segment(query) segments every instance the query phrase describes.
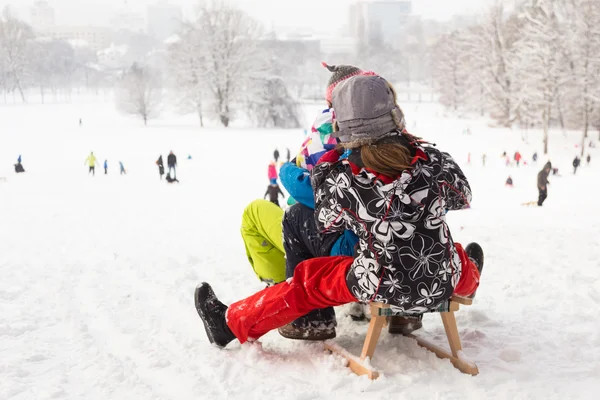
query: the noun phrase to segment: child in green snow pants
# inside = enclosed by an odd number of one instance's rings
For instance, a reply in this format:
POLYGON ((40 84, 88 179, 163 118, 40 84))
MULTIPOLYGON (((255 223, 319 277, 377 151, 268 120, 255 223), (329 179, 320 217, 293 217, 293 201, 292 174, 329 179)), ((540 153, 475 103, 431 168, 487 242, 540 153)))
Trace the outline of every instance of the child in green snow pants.
POLYGON ((268 285, 272 285, 286 280, 286 266, 285 253, 283 245, 282 230, 282 222, 284 214, 284 210, 269 201, 263 200, 255 200, 244 211, 242 221, 241 232, 244 243, 247 256, 249 261, 252 266, 255 273, 260 280, 268 285))

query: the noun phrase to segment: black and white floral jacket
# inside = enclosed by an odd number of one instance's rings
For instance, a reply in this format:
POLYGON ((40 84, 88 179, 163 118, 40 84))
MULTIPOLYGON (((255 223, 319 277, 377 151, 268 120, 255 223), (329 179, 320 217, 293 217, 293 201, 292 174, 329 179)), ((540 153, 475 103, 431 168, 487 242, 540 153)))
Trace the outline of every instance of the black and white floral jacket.
POLYGON ((355 259, 347 276, 347 284, 356 298, 363 302, 374 301, 388 303, 398 311, 408 314, 418 314, 435 308, 442 302, 450 298, 461 275, 461 262, 454 248, 454 243, 445 220, 445 211, 468 208, 471 198, 471 189, 461 169, 450 156, 428 145, 413 144, 413 169, 405 171, 394 180, 368 170, 354 157, 336 162, 319 164, 312 171, 311 179, 315 194, 315 216, 318 226, 324 231, 332 230, 339 231, 347 229, 353 231, 360 239, 355 252, 355 259))

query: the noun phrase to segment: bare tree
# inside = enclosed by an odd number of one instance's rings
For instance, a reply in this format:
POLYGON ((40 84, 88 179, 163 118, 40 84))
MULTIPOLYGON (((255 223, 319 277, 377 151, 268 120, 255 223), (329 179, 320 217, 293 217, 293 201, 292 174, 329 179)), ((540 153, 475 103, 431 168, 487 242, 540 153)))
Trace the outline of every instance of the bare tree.
POLYGON ((261 28, 259 24, 245 13, 221 0, 209 0, 201 2, 198 6, 198 18, 192 26, 200 39, 200 47, 203 70, 202 80, 210 95, 213 110, 224 127, 228 127, 233 117, 235 102, 241 97, 243 89, 247 84, 249 75, 260 61, 257 56, 257 42, 261 32, 261 28))
POLYGON ((200 126, 204 127, 204 101, 207 95, 206 72, 206 62, 202 52, 202 42, 199 31, 192 26, 186 25, 180 35, 180 39, 169 47, 169 69, 173 84, 176 89, 177 97, 180 107, 184 112, 195 111, 199 118, 200 126))
POLYGON ((264 62, 262 68, 254 71, 248 82, 245 98, 246 98, 246 112, 251 119, 253 119, 257 126, 265 128, 297 128, 301 127, 300 117, 301 111, 298 103, 288 89, 286 80, 282 78, 282 68, 277 58, 268 58, 265 50, 263 58, 264 62))
POLYGON ((26 102, 24 91, 24 87, 28 65, 28 46, 31 40, 34 36, 32 30, 28 25, 14 17, 9 8, 5 8, 0 18, 0 69, 3 75, 2 80, 5 90, 17 90, 23 102, 26 102))
POLYGON ((520 82, 520 88, 526 99, 526 102, 536 108, 540 112, 544 136, 543 141, 545 155, 548 151, 548 136, 553 107, 562 85, 566 84, 571 78, 566 72, 566 68, 563 48, 564 44, 559 25, 561 7, 556 0, 528 0, 523 10, 522 19, 524 26, 521 32, 521 38, 516 44, 521 66, 525 72, 520 82))
POLYGON ((497 0, 495 4, 491 7, 484 21, 480 26, 472 28, 466 40, 466 49, 470 59, 469 64, 473 67, 473 72, 485 94, 485 98, 489 103, 488 107, 491 112, 492 117, 499 121, 503 126, 510 127, 516 118, 516 107, 518 103, 516 96, 515 73, 518 68, 514 45, 518 38, 519 32, 515 17, 506 18, 504 6, 501 1, 497 0))
POLYGON ((450 34, 443 36, 439 39, 434 48, 433 74, 436 85, 440 93, 440 102, 456 111, 467 102, 468 80, 470 69, 466 61, 466 54, 464 44, 464 38, 462 32, 455 31, 450 34))
POLYGON ((162 90, 158 74, 147 68, 135 64, 123 75, 117 94, 117 105, 120 110, 125 113, 140 116, 143 120, 145 125, 147 125, 148 120, 159 116, 161 110, 162 98, 162 90))
POLYGON ((594 113, 600 105, 598 94, 600 90, 600 58, 598 54, 600 50, 600 2, 592 0, 567 0, 568 22, 564 34, 569 40, 565 49, 566 51, 573 80, 573 85, 568 85, 569 103, 575 107, 570 107, 570 114, 574 115, 582 129, 581 155, 584 156, 585 142, 588 136, 588 131, 592 122, 594 113))

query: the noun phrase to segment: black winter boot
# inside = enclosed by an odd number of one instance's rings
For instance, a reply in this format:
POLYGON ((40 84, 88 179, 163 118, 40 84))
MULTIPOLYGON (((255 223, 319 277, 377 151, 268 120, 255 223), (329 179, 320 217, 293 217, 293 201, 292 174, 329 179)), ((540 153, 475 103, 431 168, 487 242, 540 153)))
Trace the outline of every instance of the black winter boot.
MULTIPOLYGON (((484 261, 484 254, 483 250, 479 244, 474 242, 466 245, 465 251, 470 259, 475 263, 480 274, 481 275, 483 269, 484 261)), ((469 296, 470 298, 474 298, 476 293, 476 292, 469 296)))
POLYGON ((465 251, 471 260, 476 264, 481 275, 484 263, 484 254, 483 250, 479 244, 474 242, 466 245, 465 251))
POLYGON ((208 283, 204 282, 195 289, 195 306, 198 313, 204 324, 206 333, 211 344, 223 349, 227 344, 236 338, 227 325, 225 315, 228 307, 218 300, 211 287, 208 283))

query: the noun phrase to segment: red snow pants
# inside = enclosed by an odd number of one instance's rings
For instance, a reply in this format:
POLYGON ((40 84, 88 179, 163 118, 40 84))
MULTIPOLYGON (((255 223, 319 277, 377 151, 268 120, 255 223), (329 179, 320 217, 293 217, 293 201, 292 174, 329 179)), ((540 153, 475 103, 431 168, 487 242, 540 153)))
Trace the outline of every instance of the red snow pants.
POLYGON ((293 278, 262 290, 247 298, 233 304, 228 308, 226 316, 228 326, 241 343, 259 338, 271 330, 278 328, 287 324, 315 309, 319 309, 331 306, 337 306, 357 301, 346 286, 346 273, 355 258, 345 256, 313 258, 302 262, 296 267, 293 278))
MULTIPOLYGON (((234 303, 228 308, 226 316, 228 326, 236 337, 241 343, 259 338, 270 331, 285 325, 313 310, 333 306, 338 306, 357 301, 348 288, 346 282, 346 275, 355 258, 346 256, 316 258, 310 259, 302 262, 296 267, 293 278, 262 290, 241 301, 234 303)), ((455 249, 462 261, 462 272, 458 283, 455 288, 454 295, 467 296, 475 292, 479 284, 479 273, 476 266, 469 258, 460 244, 455 243, 455 249)))
POLYGON ((459 256, 462 264, 462 271, 458 283, 455 288, 454 293, 455 295, 464 297, 469 296, 477 290, 480 280, 480 274, 475 263, 472 262, 466 253, 461 244, 455 242, 455 250, 459 256))

